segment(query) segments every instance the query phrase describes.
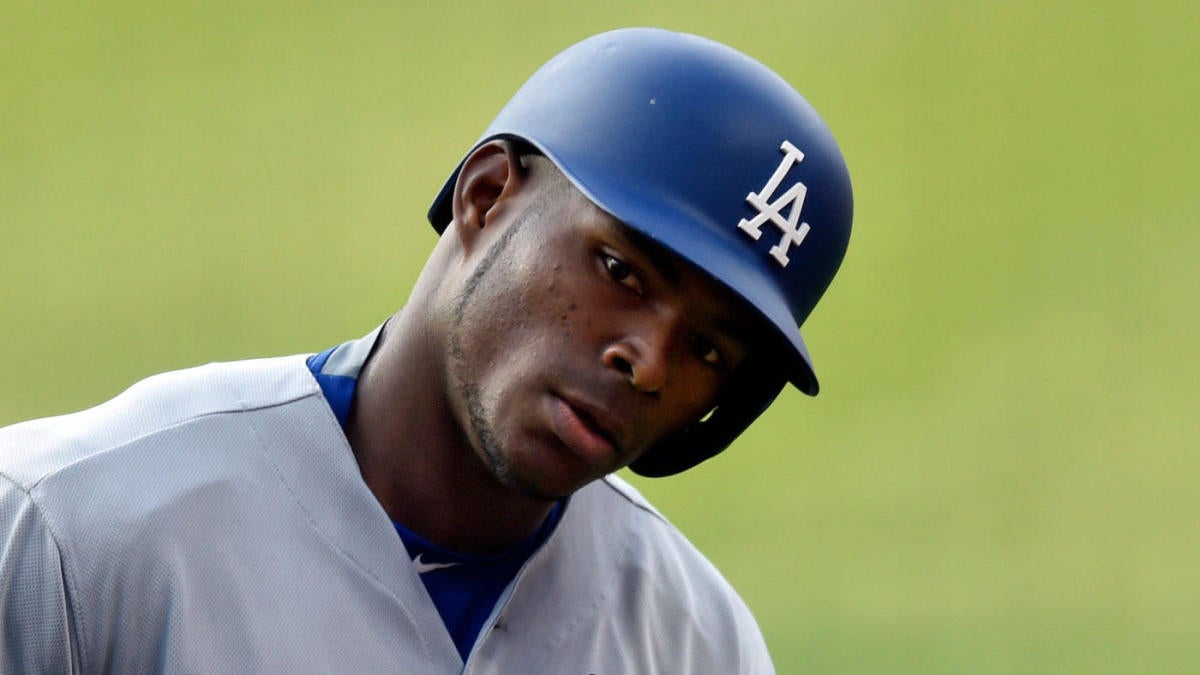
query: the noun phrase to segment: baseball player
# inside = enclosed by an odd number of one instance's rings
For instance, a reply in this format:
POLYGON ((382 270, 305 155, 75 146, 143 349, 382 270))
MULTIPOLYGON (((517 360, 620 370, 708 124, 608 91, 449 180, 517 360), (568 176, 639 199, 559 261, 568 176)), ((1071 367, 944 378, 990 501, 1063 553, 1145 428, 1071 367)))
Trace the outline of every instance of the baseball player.
POLYGON ((814 396, 818 385, 799 328, 830 283, 845 253, 851 222, 851 189, 842 157, 823 121, 789 85, 754 59, 704 38, 653 29, 625 29, 589 38, 551 59, 521 88, 452 173, 428 213, 440 237, 405 306, 368 335, 317 354, 210 365, 151 377, 97 408, 0 430, 0 672, 766 673, 773 668, 760 631, 744 603, 713 566, 630 486, 611 474, 625 465, 646 477, 677 474, 723 451, 789 383, 814 396))

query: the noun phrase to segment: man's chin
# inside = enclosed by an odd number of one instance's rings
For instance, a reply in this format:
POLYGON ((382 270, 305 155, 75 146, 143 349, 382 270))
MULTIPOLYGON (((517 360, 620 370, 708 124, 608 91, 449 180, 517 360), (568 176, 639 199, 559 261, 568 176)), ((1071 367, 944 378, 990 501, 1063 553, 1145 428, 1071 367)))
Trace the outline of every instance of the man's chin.
POLYGON ((531 500, 546 502, 556 502, 565 499, 592 481, 594 478, 582 478, 574 480, 564 480, 560 477, 552 478, 548 476, 525 475, 510 471, 502 478, 498 476, 505 487, 531 500))
POLYGON ((532 500, 550 503, 558 502, 570 496, 570 493, 562 494, 543 489, 533 484, 524 484, 515 487, 520 494, 532 500))
POLYGON ((514 465, 498 448, 485 446, 482 454, 482 458, 491 474, 503 488, 510 492, 531 500, 550 503, 559 501, 567 497, 581 486, 566 486, 534 471, 528 471, 514 465))

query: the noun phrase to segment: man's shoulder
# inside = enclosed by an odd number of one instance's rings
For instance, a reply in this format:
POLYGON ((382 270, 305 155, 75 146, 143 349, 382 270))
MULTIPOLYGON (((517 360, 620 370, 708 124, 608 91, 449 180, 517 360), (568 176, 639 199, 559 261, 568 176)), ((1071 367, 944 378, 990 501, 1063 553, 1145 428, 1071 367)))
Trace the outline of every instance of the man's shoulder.
POLYGON ((570 569, 563 587, 545 584, 538 591, 571 599, 583 616, 566 644, 576 639, 588 644, 614 644, 613 664, 629 659, 684 672, 771 672, 770 658, 757 623, 743 599, 710 560, 632 485, 614 475, 588 485, 573 496, 554 553, 554 570, 570 569), (648 635, 671 637, 646 641, 648 635))
POLYGON ((631 484, 616 474, 612 474, 596 482, 591 487, 596 487, 601 499, 608 501, 613 505, 622 505, 631 510, 631 514, 635 517, 644 517, 652 521, 656 521, 673 528, 668 521, 649 501, 644 495, 631 484))
POLYGON ((303 355, 216 363, 153 375, 136 383, 115 397, 94 407, 74 413, 28 421, 0 429, 0 476, 27 491, 44 479, 77 463, 86 461, 156 435, 186 433, 192 423, 212 416, 276 406, 320 391, 305 366, 303 355))
MULTIPOLYGON (((685 574, 690 581, 686 586, 689 593, 710 594, 723 601, 730 595, 737 596, 724 577, 702 552, 698 550, 686 536, 633 486, 618 476, 611 475, 587 487, 576 496, 587 498, 592 517, 607 520, 612 532, 626 548, 625 564, 656 575, 685 574)), ((663 590, 669 590, 671 586, 667 583, 663 590)))

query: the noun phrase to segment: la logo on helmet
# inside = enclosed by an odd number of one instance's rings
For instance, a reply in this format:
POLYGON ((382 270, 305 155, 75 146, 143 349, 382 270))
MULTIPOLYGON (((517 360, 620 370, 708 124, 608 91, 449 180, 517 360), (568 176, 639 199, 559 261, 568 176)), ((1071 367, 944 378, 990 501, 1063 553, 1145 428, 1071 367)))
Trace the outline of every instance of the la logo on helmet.
POLYGON ((782 232, 781 240, 768 252, 783 268, 790 262, 787 253, 792 245, 800 246, 811 228, 807 223, 800 223, 799 220, 807 190, 803 183, 797 182, 780 197, 772 201, 774 194, 791 168, 803 160, 805 154, 785 139, 780 148, 784 157, 764 187, 758 193, 750 192, 745 200, 760 212, 750 220, 741 219, 737 227, 756 241, 762 236, 761 226, 768 221, 782 232), (785 207, 790 207, 787 218, 783 217, 782 212, 785 207))

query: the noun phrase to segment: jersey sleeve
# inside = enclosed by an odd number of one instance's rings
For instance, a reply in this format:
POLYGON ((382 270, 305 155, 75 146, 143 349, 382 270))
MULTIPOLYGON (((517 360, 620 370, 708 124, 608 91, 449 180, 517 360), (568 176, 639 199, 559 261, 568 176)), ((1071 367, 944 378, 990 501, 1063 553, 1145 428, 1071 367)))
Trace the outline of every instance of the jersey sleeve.
POLYGON ((731 600, 738 618, 737 622, 738 630, 737 646, 739 664, 736 672, 760 675, 775 675, 775 669, 764 638, 756 621, 741 598, 734 593, 731 587, 730 594, 734 596, 731 600))
POLYGON ((0 472, 0 622, 3 631, 0 637, 0 673, 77 673, 76 642, 72 639, 70 607, 59 549, 38 507, 24 489, 0 472))

